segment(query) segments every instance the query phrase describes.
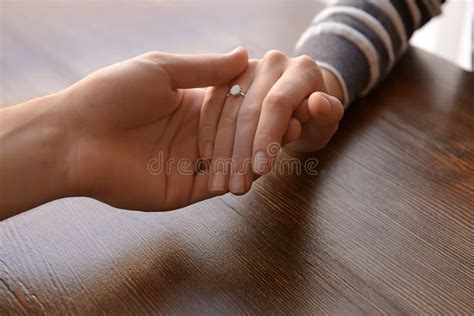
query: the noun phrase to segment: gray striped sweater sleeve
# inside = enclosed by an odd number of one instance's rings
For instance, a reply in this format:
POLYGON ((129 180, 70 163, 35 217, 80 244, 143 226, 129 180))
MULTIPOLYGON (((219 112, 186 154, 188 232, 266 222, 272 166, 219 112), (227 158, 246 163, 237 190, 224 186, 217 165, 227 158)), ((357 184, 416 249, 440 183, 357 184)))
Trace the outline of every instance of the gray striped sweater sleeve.
POLYGON ((305 54, 314 58, 320 67, 330 70, 339 80, 343 89, 345 104, 346 108, 356 97, 366 95, 391 69, 398 58, 406 51, 409 39, 415 30, 422 26, 433 17, 441 13, 441 5, 445 0, 339 0, 319 13, 313 20, 312 24, 301 36, 296 46, 297 55, 305 54))

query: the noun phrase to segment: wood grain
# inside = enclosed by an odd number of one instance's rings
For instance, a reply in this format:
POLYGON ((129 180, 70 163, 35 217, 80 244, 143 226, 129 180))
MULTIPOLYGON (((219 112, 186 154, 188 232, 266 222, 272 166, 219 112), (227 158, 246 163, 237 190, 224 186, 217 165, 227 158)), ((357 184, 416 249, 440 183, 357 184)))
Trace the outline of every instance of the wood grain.
MULTIPOLYGON (((226 195, 170 213, 143 213, 115 209, 91 199, 73 198, 55 201, 0 223, 0 314, 243 314, 436 314, 474 314, 473 306, 474 118, 474 75, 421 51, 411 49, 385 81, 370 95, 354 104, 347 112, 338 133, 327 148, 316 154, 301 158, 316 158, 318 175, 270 175, 257 181, 249 194, 242 197, 226 195)), ((248 47, 255 58, 268 49, 279 48, 288 52, 320 4, 312 2, 238 2, 241 9, 229 14, 229 2, 46 2, 1 2, 1 104, 6 105, 63 88, 98 67, 153 49, 184 52, 227 51, 239 45, 248 47)))

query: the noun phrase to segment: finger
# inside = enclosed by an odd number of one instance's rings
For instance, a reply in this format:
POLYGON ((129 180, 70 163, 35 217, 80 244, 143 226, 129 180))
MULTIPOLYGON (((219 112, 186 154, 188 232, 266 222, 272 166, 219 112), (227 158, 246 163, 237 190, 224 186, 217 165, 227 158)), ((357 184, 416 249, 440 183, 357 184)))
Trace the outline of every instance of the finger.
POLYGON ((293 118, 294 117, 299 120, 301 124, 305 124, 308 120, 315 119, 321 123, 319 124, 324 124, 324 122, 328 122, 329 125, 333 120, 339 121, 343 114, 344 110, 343 106, 340 100, 326 93, 320 92, 315 92, 311 102, 312 114, 310 112, 308 102, 309 98, 304 100, 293 114, 293 118), (331 108, 329 109, 326 101, 331 101, 331 108), (324 113, 329 113, 329 116, 325 116, 324 113))
POLYGON ((219 194, 210 192, 209 189, 208 185, 209 179, 209 174, 207 173, 204 173, 200 174, 196 174, 194 177, 193 188, 192 193, 190 199, 190 204, 191 204, 225 193, 226 192, 220 192, 219 194))
POLYGON ((291 118, 287 128, 287 130, 284 137, 283 136, 283 141, 282 145, 283 145, 296 141, 301 135, 302 130, 302 126, 299 120, 295 118, 291 118))
POLYGON ((259 63, 256 73, 256 76, 244 99, 238 115, 232 154, 233 169, 229 183, 229 190, 234 194, 244 194, 249 190, 253 175, 251 164, 253 142, 259 119, 263 101, 268 93, 281 76, 288 63, 288 57, 282 53, 277 51, 269 51, 259 63))
POLYGON ((222 86, 218 87, 212 87, 207 90, 201 109, 199 121, 198 138, 198 146, 200 157, 204 159, 211 159, 213 152, 215 138, 218 124, 224 104, 227 92, 227 86, 222 86))
MULTIPOLYGON (((235 129, 237 118, 242 101, 242 96, 230 96, 226 97, 218 125, 214 145, 209 181, 209 188, 210 192, 217 194, 228 191, 228 181, 230 170, 233 145, 234 141, 235 129)), ((239 84, 243 89, 245 93, 253 81, 256 64, 254 63, 250 63, 246 71, 234 81, 235 84, 239 84)), ((223 89, 226 95, 230 88, 219 88, 223 89)))
POLYGON ((303 124, 310 120, 311 118, 308 107, 308 98, 305 98, 303 101, 294 112, 293 117, 299 120, 301 124, 303 124))
POLYGON ((246 49, 240 47, 227 54, 191 54, 187 55, 181 54, 171 54, 159 52, 148 54, 147 57, 165 69, 170 79, 172 89, 181 88, 189 88, 213 86, 223 84, 233 79, 243 72, 247 66, 248 62, 248 54, 246 49))
POLYGON ((308 98, 307 111, 309 118, 303 125, 302 133, 299 139, 289 144, 285 147, 291 151, 298 152, 310 152, 318 150, 322 148, 326 145, 337 130, 338 124, 343 115, 343 107, 341 102, 336 98, 321 92, 315 92, 308 98))
POLYGON ((319 127, 332 126, 340 121, 344 113, 344 109, 342 103, 336 98, 332 96, 322 92, 315 92, 309 97, 308 102, 308 110, 312 119, 319 127))
POLYGON ((255 136, 253 147, 253 154, 252 167, 255 172, 262 175, 268 172, 272 166, 275 159, 279 152, 274 150, 271 152, 266 148, 280 146, 287 127, 294 111, 302 103, 304 99, 314 91, 319 90, 325 90, 324 81, 321 72, 314 61, 310 57, 302 56, 296 59, 294 64, 288 68, 288 69, 273 87, 264 100, 261 114, 255 136))
POLYGON ((285 145, 292 142, 297 140, 301 135, 302 129, 302 125, 311 119, 308 107, 308 98, 305 98, 301 104, 299 105, 294 113, 284 137, 283 144, 281 145, 285 145), (294 123, 292 123, 295 118, 299 123, 299 127, 294 123))

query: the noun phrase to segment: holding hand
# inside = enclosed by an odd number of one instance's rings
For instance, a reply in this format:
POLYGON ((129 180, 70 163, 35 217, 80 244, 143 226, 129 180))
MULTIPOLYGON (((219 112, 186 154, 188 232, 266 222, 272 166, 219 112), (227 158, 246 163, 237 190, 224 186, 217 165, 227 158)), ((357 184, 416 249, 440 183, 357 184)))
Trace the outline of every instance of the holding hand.
POLYGON ((61 92, 0 110, 0 178, 12 180, 0 184, 0 219, 62 197, 75 196, 89 196, 119 208, 155 211, 175 209, 229 191, 240 195, 249 190, 255 174, 264 174, 270 170, 274 157, 265 152, 269 144, 287 144, 297 150, 316 150, 325 144, 335 131, 343 110, 339 100, 322 92, 326 90, 325 79, 314 62, 308 57, 289 58, 280 52, 271 51, 260 61, 249 61, 245 49, 238 49, 229 54, 217 55, 181 55, 153 52, 101 69, 61 92), (199 171, 195 167, 201 157, 212 159, 211 174, 199 171), (240 84, 246 96, 227 96, 230 84, 240 84), (228 164, 221 168, 217 163, 219 159, 231 159, 236 167, 229 175, 228 164), (254 162, 245 169, 246 160, 254 162), (200 87, 214 86, 206 91, 200 87))
POLYGON ((272 145, 286 145, 291 149, 297 151, 314 151, 323 147, 333 135, 343 114, 343 107, 338 99, 325 93, 327 89, 323 74, 313 59, 307 56, 291 58, 278 51, 270 51, 260 60, 251 60, 245 72, 233 81, 230 86, 238 85, 237 90, 241 88, 245 95, 230 95, 229 85, 222 85, 208 90, 202 107, 199 128, 199 152, 201 156, 212 161, 209 185, 211 192, 223 194, 229 190, 235 194, 243 194, 249 190, 256 174, 263 175, 271 169, 277 154, 267 149, 272 145))
POLYGON ((245 70, 248 63, 247 51, 238 49, 229 54, 215 55, 179 55, 156 52, 146 54, 101 69, 61 92, 0 110, 0 179, 11 179, 0 183, 0 219, 55 199, 70 196, 88 196, 120 208, 155 211, 179 208, 212 196, 208 189, 208 175, 197 173, 194 166, 199 157, 197 139, 200 111, 205 92, 201 87, 226 84, 245 70))

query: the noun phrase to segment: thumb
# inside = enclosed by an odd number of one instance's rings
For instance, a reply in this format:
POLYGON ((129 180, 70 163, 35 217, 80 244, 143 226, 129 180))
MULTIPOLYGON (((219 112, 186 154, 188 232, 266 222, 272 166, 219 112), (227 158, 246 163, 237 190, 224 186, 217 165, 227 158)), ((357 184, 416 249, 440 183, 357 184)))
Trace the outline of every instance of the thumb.
POLYGON ((172 88, 191 88, 204 87, 223 84, 231 80, 236 77, 244 71, 248 64, 248 54, 246 49, 240 47, 227 54, 188 54, 190 55, 160 53, 154 58, 156 62, 166 70, 170 78, 172 88))

